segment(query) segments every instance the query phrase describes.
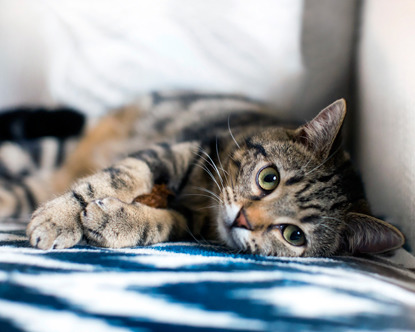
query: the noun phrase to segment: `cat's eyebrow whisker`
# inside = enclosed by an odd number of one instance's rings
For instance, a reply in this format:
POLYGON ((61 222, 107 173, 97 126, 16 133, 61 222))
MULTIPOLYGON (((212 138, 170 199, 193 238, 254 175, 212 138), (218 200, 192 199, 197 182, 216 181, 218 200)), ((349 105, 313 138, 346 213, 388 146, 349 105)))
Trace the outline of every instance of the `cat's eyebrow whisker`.
MULTIPOLYGON (((324 228, 329 231, 334 233, 339 232, 333 226, 327 223, 322 222, 318 224, 318 226, 324 228)), ((330 219, 335 220, 341 222, 341 220, 337 218, 331 217, 323 216, 319 218, 326 219, 330 219)))
POLYGON ((306 176, 310 174, 321 167, 327 162, 340 150, 341 146, 340 144, 339 147, 330 155, 320 164, 318 165, 310 171, 305 174, 306 176))
POLYGON ((230 123, 230 119, 231 115, 229 115, 228 118, 228 128, 230 135, 238 148, 240 149, 240 146, 236 140, 231 130, 230 123))
POLYGON ((313 159, 311 155, 308 161, 308 162, 301 168, 306 169, 310 163, 313 159))
POLYGON ((320 223, 318 226, 326 229, 333 232, 334 231, 336 230, 331 226, 323 223, 320 223))
POLYGON ((330 219, 335 220, 341 222, 342 222, 341 219, 333 217, 325 216, 319 216, 319 218, 326 219, 330 219))

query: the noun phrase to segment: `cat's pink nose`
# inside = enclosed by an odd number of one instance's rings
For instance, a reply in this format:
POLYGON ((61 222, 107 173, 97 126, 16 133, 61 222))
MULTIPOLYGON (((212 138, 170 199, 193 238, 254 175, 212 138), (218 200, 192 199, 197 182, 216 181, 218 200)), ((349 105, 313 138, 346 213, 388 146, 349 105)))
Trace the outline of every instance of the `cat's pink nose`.
POLYGON ((244 228, 248 230, 253 230, 253 228, 245 214, 244 208, 243 210, 242 208, 239 212, 232 225, 232 227, 235 227, 244 228))

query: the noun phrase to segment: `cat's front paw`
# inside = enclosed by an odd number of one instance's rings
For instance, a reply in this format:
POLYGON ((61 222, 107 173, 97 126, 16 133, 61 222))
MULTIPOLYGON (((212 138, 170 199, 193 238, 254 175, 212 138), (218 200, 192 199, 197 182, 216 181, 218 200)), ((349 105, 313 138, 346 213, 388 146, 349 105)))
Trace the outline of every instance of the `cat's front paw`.
POLYGON ((41 249, 55 249, 68 248, 77 244, 81 239, 83 234, 79 216, 82 210, 80 206, 72 200, 70 194, 66 194, 48 202, 33 213, 32 219, 27 228, 27 234, 32 245, 41 249))
POLYGON ((143 240, 140 236, 140 229, 145 223, 138 215, 140 208, 135 205, 126 203, 116 198, 108 197, 107 198, 95 200, 89 203, 81 215, 81 219, 86 238, 93 244, 104 247, 118 248, 137 245, 143 240))

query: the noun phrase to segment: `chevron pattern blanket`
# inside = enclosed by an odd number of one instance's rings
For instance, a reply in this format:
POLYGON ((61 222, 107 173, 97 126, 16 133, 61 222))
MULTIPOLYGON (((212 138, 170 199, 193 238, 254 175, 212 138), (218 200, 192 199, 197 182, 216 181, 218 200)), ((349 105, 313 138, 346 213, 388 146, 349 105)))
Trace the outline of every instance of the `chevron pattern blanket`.
POLYGON ((389 257, 373 257, 317 259, 264 257, 226 252, 225 248, 213 244, 182 242, 115 250, 97 248, 81 245, 71 249, 46 251, 31 248, 25 235, 25 221, 12 220, 0 222, 0 331, 219 331, 415 331, 415 264, 411 255, 402 249, 389 257))

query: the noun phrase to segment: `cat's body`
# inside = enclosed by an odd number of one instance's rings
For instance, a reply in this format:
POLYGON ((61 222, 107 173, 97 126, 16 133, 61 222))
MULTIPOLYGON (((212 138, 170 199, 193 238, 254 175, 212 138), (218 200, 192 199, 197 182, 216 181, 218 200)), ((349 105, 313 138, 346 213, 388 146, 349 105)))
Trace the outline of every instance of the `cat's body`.
POLYGON ((399 247, 403 242, 401 233, 390 225, 371 217, 360 180, 342 148, 339 135, 345 114, 345 103, 341 100, 329 106, 308 124, 295 128, 282 127, 278 118, 257 103, 241 97, 190 94, 186 95, 153 95, 153 106, 149 112, 145 105, 128 107, 103 120, 84 138, 75 152, 54 176, 55 190, 61 190, 76 178, 95 171, 105 164, 114 164, 92 175, 79 180, 63 195, 46 203, 35 212, 28 227, 28 234, 33 245, 43 249, 72 247, 84 238, 91 244, 108 247, 119 247, 149 244, 192 237, 220 241, 235 249, 258 254, 285 256, 327 256, 368 252, 380 252, 399 247), (135 202, 136 197, 151 193, 155 184, 164 184, 173 194, 166 208, 158 208, 135 202))

